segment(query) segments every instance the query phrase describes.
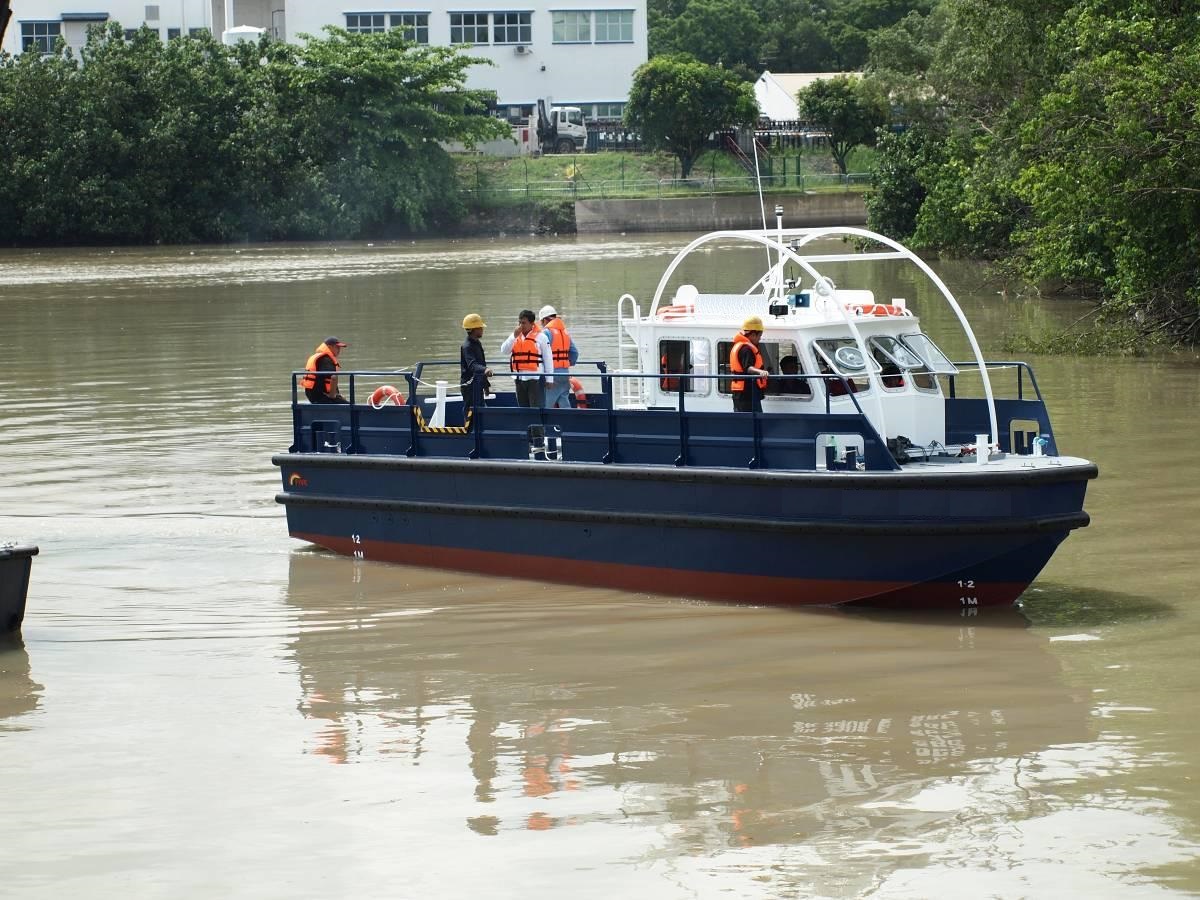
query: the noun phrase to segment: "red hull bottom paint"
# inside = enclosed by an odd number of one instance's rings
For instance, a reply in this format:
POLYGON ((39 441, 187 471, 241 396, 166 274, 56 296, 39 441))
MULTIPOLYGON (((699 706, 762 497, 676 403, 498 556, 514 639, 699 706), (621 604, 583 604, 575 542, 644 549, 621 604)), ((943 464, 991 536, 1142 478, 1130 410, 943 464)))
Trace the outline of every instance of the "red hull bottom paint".
POLYGON ((365 559, 456 571, 461 571, 527 580, 530 572, 560 572, 559 583, 741 603, 789 607, 853 604, 885 608, 968 608, 1011 605, 1029 585, 1025 582, 995 582, 966 596, 956 581, 935 581, 920 583, 850 580, 801 579, 762 575, 748 575, 572 560, 564 566, 559 558, 531 554, 505 553, 367 540, 357 544, 348 538, 293 532, 291 536, 348 556, 360 553, 365 559))

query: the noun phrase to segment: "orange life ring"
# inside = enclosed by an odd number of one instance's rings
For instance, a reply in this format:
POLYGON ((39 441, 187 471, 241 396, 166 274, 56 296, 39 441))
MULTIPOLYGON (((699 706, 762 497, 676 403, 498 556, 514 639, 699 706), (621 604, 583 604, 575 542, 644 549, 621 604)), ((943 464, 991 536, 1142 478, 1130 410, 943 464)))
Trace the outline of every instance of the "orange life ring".
POLYGON ((686 318, 694 316, 696 308, 692 305, 671 305, 657 309, 657 318, 670 319, 686 318))
POLYGON ((583 389, 581 382, 573 376, 569 380, 570 389, 574 396, 576 403, 576 408, 584 409, 588 409, 587 396, 583 389))
POLYGON ((375 389, 370 396, 369 401, 370 405, 375 409, 379 409, 386 405, 404 406, 405 402, 403 396, 397 388, 391 385, 384 385, 375 389))
POLYGON ((888 304, 851 304, 847 307, 858 316, 875 316, 879 317, 894 316, 901 316, 905 315, 905 310, 900 306, 888 304))

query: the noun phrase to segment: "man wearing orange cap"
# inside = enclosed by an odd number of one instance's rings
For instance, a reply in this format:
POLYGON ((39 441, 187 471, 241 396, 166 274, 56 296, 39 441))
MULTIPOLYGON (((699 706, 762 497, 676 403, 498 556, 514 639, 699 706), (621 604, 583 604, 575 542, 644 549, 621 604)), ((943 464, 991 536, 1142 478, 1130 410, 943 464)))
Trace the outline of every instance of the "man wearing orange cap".
POLYGON ((340 369, 339 352, 349 345, 334 335, 323 340, 306 362, 306 374, 302 377, 300 382, 310 403, 319 404, 344 404, 349 402, 339 392, 336 372, 340 369))
POLYGON ((731 381, 731 387, 734 411, 743 411, 761 412, 761 397, 767 386, 769 373, 758 347, 764 328, 762 319, 758 316, 750 316, 743 323, 742 330, 736 334, 730 351, 729 370, 734 375, 755 375, 760 377, 754 379, 742 378, 731 381))

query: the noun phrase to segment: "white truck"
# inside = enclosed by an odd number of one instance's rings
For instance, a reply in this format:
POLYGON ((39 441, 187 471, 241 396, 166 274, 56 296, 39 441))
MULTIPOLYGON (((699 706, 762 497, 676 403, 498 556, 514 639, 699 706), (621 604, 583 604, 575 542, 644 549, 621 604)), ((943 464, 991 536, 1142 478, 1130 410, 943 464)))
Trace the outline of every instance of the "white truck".
MULTIPOLYGON (((553 107, 548 99, 539 99, 537 103, 536 133, 538 147, 542 153, 570 153, 585 151, 587 143, 587 127, 582 111, 579 107, 553 107)), ((529 127, 535 126, 532 119, 529 127)))

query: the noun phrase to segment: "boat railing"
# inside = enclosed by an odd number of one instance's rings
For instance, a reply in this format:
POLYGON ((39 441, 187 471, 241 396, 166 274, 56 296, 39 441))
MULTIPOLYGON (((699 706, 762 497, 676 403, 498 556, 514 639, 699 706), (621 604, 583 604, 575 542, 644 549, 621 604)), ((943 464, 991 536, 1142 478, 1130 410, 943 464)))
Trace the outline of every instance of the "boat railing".
MULTIPOLYGON (((1033 398, 1040 402, 1044 402, 1031 366, 1024 361, 985 361, 984 365, 989 373, 994 372, 1011 371, 1015 373, 1015 391, 1017 400, 1026 400, 1026 380, 1033 393, 1033 398)), ((981 367, 975 360, 968 361, 955 361, 951 364, 959 370, 959 375, 972 372, 978 373, 981 367)), ((947 378, 947 396, 951 399, 957 398, 959 385, 954 374, 949 374, 947 378)))
MULTIPOLYGON (((613 403, 613 379, 662 379, 662 373, 608 373, 601 362, 592 363, 601 382, 600 394, 589 394, 588 409, 526 408, 511 404, 460 406, 443 422, 433 420, 438 398, 429 394, 428 372, 460 364, 455 359, 421 362, 409 372, 361 371, 338 373, 346 380, 348 404, 301 404, 297 384, 304 371, 292 372, 294 452, 334 452, 418 456, 455 456, 477 459, 532 459, 532 434, 551 435, 572 448, 566 458, 583 462, 801 470, 831 467, 825 446, 840 447, 836 467, 893 470, 898 466, 843 377, 837 375, 769 376, 778 381, 801 379, 842 381, 855 411, 833 412, 827 395, 824 412, 748 413, 688 409, 686 386, 681 386, 674 407, 625 408, 613 403), (378 406, 368 402, 366 386, 403 374, 409 389, 402 405, 397 398, 378 406)), ((729 379, 729 374, 687 374, 686 380, 729 379)), ((474 388, 464 386, 465 397, 474 388)), ((752 380, 750 390, 760 390, 752 380)))

